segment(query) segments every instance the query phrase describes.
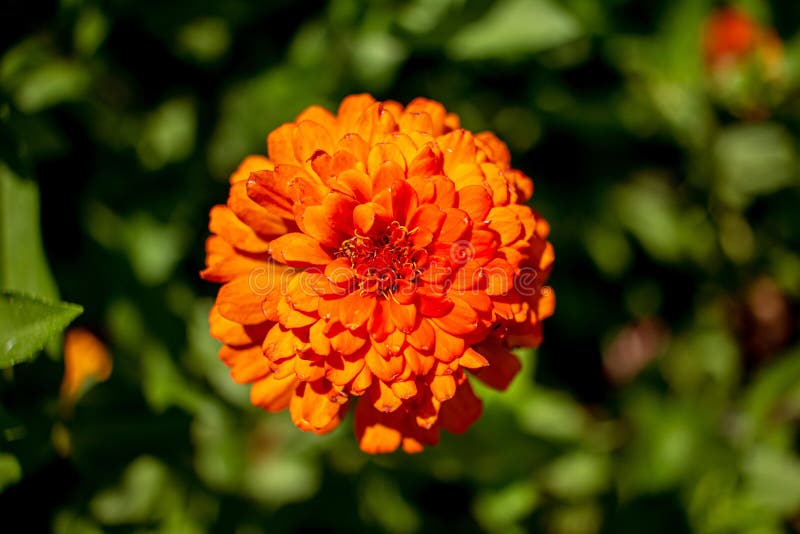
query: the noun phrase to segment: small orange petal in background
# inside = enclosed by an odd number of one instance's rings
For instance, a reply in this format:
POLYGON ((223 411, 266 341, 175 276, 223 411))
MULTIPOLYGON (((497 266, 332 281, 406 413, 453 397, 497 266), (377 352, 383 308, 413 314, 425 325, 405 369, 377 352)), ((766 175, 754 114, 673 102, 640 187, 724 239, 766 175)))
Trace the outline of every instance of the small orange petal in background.
POLYGON ((65 369, 60 394, 62 399, 75 400, 94 382, 101 382, 108 379, 112 370, 112 359, 105 345, 88 330, 81 328, 73 328, 67 332, 64 345, 64 359, 65 369))

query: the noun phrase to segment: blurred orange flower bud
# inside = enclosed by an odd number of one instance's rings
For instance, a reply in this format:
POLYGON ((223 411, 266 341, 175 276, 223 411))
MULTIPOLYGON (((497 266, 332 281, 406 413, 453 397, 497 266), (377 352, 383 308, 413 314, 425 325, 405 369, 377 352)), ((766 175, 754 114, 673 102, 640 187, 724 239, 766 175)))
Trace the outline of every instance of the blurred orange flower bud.
POLYGON ((61 387, 61 395, 62 399, 74 400, 88 387, 91 382, 101 382, 108 379, 112 370, 112 362, 109 352, 103 343, 88 330, 81 328, 74 328, 67 331, 64 348, 64 360, 65 366, 64 375, 61 387))
POLYGON ((704 32, 704 53, 706 66, 713 71, 730 69, 752 60, 758 61, 765 74, 776 73, 783 56, 782 42, 773 29, 761 26, 746 13, 730 6, 714 12, 708 20, 704 32))

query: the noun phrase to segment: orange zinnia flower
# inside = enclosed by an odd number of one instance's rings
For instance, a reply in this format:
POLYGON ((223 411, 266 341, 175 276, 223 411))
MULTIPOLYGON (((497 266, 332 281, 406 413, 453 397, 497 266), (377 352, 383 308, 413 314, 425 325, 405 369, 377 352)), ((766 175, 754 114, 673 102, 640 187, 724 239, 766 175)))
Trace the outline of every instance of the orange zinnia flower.
POLYGON ((539 345, 542 320, 553 312, 554 293, 543 285, 554 261, 547 222, 527 206, 534 184, 522 173, 511 168, 508 148, 491 133, 473 134, 459 127, 459 119, 438 103, 418 98, 405 107, 396 102, 377 102, 368 95, 355 95, 344 99, 336 116, 315 105, 268 135, 268 156, 248 156, 232 176, 228 203, 211 209, 204 279, 224 284, 210 313, 211 334, 224 343, 220 355, 236 381, 251 384, 251 402, 271 412, 289 408, 293 422, 303 430, 322 434, 337 427, 350 401, 359 396, 354 428, 365 452, 416 451, 437 442, 440 428, 463 433, 483 410, 465 371, 495 388, 504 389, 521 366, 510 347, 539 345))

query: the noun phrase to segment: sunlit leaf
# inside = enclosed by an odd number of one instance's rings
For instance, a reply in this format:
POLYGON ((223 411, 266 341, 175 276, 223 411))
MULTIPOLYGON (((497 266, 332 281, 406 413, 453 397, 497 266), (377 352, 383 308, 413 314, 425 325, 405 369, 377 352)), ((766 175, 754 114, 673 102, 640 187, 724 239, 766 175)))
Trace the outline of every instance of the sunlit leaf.
POLYGON ((756 123, 752 124, 740 124, 723 130, 718 137, 714 149, 715 160, 720 170, 718 188, 724 200, 736 206, 743 205, 753 196, 769 194, 787 186, 800 184, 800 175, 797 168, 796 142, 785 128, 775 123, 756 123))
POLYGON ((479 20, 462 28, 448 43, 447 50, 456 59, 478 59, 511 58, 534 53, 567 43, 581 36, 583 32, 577 20, 559 4, 548 0, 504 0, 494 4, 488 12, 479 20))
POLYGON ((177 35, 177 42, 178 50, 183 54, 199 62, 213 62, 219 60, 227 51, 230 46, 231 38, 229 26, 224 19, 208 17, 193 20, 186 24, 177 35))
POLYGON ((542 479, 543 485, 550 493, 566 499, 575 500, 585 498, 599 493, 607 487, 611 479, 611 467, 607 457, 599 454, 593 454, 583 451, 575 451, 558 458, 544 470, 542 479))
POLYGON ((0 493, 4 489, 18 482, 22 477, 22 469, 16 457, 7 453, 0 453, 0 493))
POLYGON ((0 160, 0 290, 9 290, 22 292, 53 300, 58 298, 57 288, 47 265, 41 239, 39 199, 39 191, 35 182, 21 178, 0 160))
POLYGON ((90 55, 96 52, 109 32, 110 26, 109 20, 100 10, 95 7, 88 7, 82 10, 75 25, 74 32, 74 40, 76 49, 86 55, 90 55))
POLYGON ((515 527, 519 529, 517 523, 531 513, 539 505, 541 498, 537 485, 533 480, 527 480, 512 483, 496 491, 486 492, 481 493, 476 499, 473 507, 476 518, 483 527, 489 532, 504 533, 515 527))
POLYGON ((364 510, 370 520, 381 526, 384 531, 395 534, 401 534, 417 532, 419 528, 420 520, 414 507, 408 503, 392 480, 385 477, 372 475, 363 481, 361 489, 361 502, 364 510))
POLYGON ((181 160, 190 154, 194 146, 197 124, 195 104, 190 98, 177 98, 165 102, 147 118, 137 149, 142 164, 148 169, 157 169, 169 163, 181 160))
POLYGON ((800 461, 793 455, 764 446, 760 446, 753 449, 745 464, 745 473, 749 495, 751 500, 756 503, 780 513, 788 513, 797 510, 800 505, 800 461))

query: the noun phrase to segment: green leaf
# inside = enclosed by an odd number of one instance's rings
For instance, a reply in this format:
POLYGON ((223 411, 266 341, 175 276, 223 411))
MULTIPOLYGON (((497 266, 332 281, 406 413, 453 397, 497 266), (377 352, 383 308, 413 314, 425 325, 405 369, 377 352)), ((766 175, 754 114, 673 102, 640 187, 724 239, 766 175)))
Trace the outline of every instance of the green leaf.
POLYGON ((556 3, 546 0, 507 0, 495 4, 487 14, 479 20, 468 25, 456 34, 448 44, 448 52, 457 59, 479 59, 510 58, 539 52, 565 44, 576 39, 582 35, 583 31, 576 19, 556 3))
POLYGON ((519 529, 517 523, 532 513, 535 508, 540 504, 541 496, 535 481, 529 479, 510 483, 504 487, 494 491, 484 491, 476 497, 474 504, 474 514, 479 523, 489 532, 512 532, 519 529))
POLYGON ((789 186, 796 186, 799 182, 797 168, 798 159, 793 136, 785 127, 776 123, 763 122, 737 124, 721 131, 714 147, 714 153, 719 173, 717 187, 720 194, 727 203, 734 206, 746 205, 752 197, 771 194, 789 186))
POLYGON ((83 308, 78 305, 62 302, 47 302, 37 298, 3 291, 0 295, 0 368, 6 368, 20 362, 32 359, 45 345, 49 340, 64 330, 69 323, 82 313, 83 308))
POLYGON ((47 264, 41 238, 39 215, 39 194, 37 184, 33 181, 21 179, 4 162, 0 161, 0 290, 12 291, 35 295, 50 300, 58 300, 58 291, 47 264))
POLYGON ((744 472, 746 486, 750 500, 772 511, 783 514, 791 513, 800 507, 800 461, 790 453, 762 445, 754 448, 745 460, 744 472))
POLYGON ((18 482, 22 476, 22 469, 16 457, 10 454, 4 453, 0 453, 0 492, 6 488, 18 482))

